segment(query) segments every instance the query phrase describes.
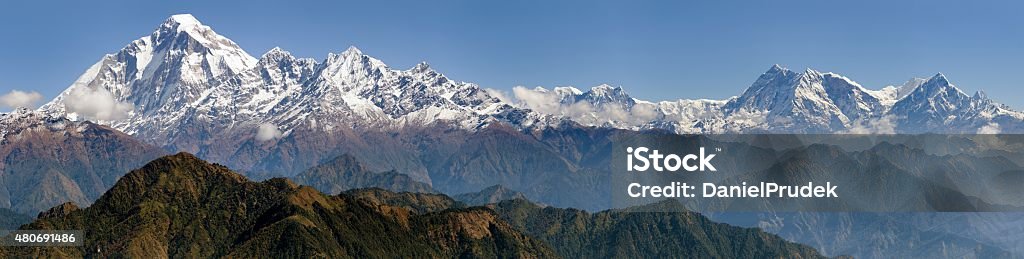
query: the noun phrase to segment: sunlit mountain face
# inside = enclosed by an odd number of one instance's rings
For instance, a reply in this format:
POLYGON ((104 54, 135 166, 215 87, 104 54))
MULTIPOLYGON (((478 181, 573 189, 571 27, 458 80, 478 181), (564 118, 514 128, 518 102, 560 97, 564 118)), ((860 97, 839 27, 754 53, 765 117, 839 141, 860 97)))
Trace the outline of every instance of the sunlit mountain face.
MULTIPOLYGON (((515 246, 504 247, 525 255, 623 255, 601 250, 590 254, 583 243, 548 248, 539 242, 570 244, 569 235, 588 234, 588 243, 628 232, 630 223, 680 224, 695 229, 712 226, 718 234, 744 235, 758 245, 759 255, 819 255, 805 247, 777 240, 774 235, 711 223, 699 215, 681 214, 661 221, 618 211, 590 213, 578 210, 545 210, 542 206, 581 208, 598 212, 612 207, 609 197, 610 155, 613 140, 642 134, 823 133, 828 134, 1019 133, 1024 131, 1024 114, 988 98, 984 93, 966 94, 940 73, 928 78, 916 78, 897 86, 867 88, 842 75, 808 69, 799 73, 774 64, 739 95, 724 100, 678 99, 658 102, 632 98, 622 86, 518 88, 509 93, 455 80, 423 63, 407 69, 393 68, 354 47, 324 58, 301 58, 277 47, 257 57, 190 15, 173 15, 150 34, 133 41, 117 52, 103 56, 65 91, 38 110, 20 109, 0 115, 0 207, 31 216, 68 200, 84 208, 100 197, 126 173, 160 156, 183 151, 196 155, 179 157, 238 184, 265 191, 268 198, 323 198, 293 185, 275 180, 257 184, 243 181, 224 169, 211 167, 198 159, 220 164, 254 179, 286 177, 326 193, 330 206, 363 211, 363 206, 338 205, 358 199, 346 196, 333 196, 353 188, 376 187, 397 191, 460 195, 455 197, 473 205, 492 204, 491 209, 509 214, 472 211, 419 218, 425 228, 452 226, 435 222, 463 223, 464 215, 499 228, 491 234, 511 236, 515 246), (602 217, 617 217, 612 229, 559 229, 558 225, 533 225, 531 217, 563 220, 557 223, 609 226, 602 217), (508 199, 531 199, 531 202, 493 203, 508 199)), ((847 254, 879 257, 890 248, 908 247, 900 257, 943 256, 933 251, 942 247, 949 255, 996 257, 1020 250, 1014 236, 1003 230, 1020 228, 1012 214, 817 214, 817 213, 712 215, 711 220, 758 228, 810 245, 829 257, 847 254), (932 222, 954 222, 953 227, 937 228, 932 222)), ((894 172, 921 173, 919 160, 960 170, 967 163, 902 146, 885 146, 878 149, 902 158, 891 161, 894 172)), ((59 219, 98 220, 91 228, 115 228, 97 216, 109 211, 61 206, 39 224, 73 224, 59 219)), ((476 244, 422 244, 438 255, 471 250, 476 244), (470 250, 444 250, 444 245, 470 250)), ((1013 173, 1019 154, 973 153, 962 159, 1010 156, 1010 163, 991 163, 1013 173)), ((409 206, 418 210, 436 202, 425 198, 387 206, 409 206)), ((346 193, 378 202, 403 195, 346 193)), ((317 210, 290 203, 284 205, 303 215, 317 210)), ((405 211, 370 212, 411 220, 405 211)), ((653 228, 643 234, 672 235, 668 228, 653 228)), ((409 228, 400 233, 430 234, 429 229, 409 228)), ((829 150, 840 157, 874 156, 829 150)), ((337 214, 315 212, 325 223, 337 214)), ((111 197, 102 206, 126 205, 111 197)), ((308 226, 285 218, 274 222, 308 226)), ((766 155, 780 155, 782 150, 766 151, 766 155)))

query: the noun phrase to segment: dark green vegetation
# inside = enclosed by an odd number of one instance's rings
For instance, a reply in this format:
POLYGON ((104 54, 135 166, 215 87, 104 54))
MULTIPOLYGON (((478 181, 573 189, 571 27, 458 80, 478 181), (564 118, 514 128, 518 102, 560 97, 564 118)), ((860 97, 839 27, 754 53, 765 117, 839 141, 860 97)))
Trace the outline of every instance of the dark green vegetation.
MULTIPOLYGON (((337 195, 326 195, 309 187, 297 185, 283 178, 252 182, 220 165, 206 163, 186 152, 156 160, 126 175, 90 207, 82 209, 67 203, 40 214, 40 218, 22 229, 85 229, 87 239, 84 247, 46 248, 0 247, 0 257, 256 257, 264 258, 319 257, 337 258, 356 257, 450 258, 455 257, 511 258, 600 257, 766 257, 813 258, 820 257, 812 248, 789 242, 756 229, 740 228, 712 222, 698 214, 687 211, 651 213, 643 206, 635 210, 613 210, 593 214, 573 209, 544 208, 520 199, 479 207, 469 207, 442 194, 393 192, 377 188, 351 190, 337 195)), ((675 202, 650 206, 678 206, 675 202)))
POLYGON ((422 214, 397 206, 384 205, 346 195, 328 196, 308 187, 296 185, 285 179, 272 179, 259 183, 251 182, 222 166, 207 163, 189 154, 182 153, 156 160, 128 174, 91 206, 82 210, 69 205, 47 213, 24 229, 84 229, 88 238, 84 247, 56 248, 5 248, 0 257, 128 257, 139 258, 172 257, 208 258, 213 257, 305 258, 314 257, 342 258, 347 257, 371 258, 392 257, 416 258, 481 257, 529 258, 557 256, 547 246, 516 231, 488 208, 459 208, 422 214))
POLYGON ((428 184, 416 181, 407 175, 399 173, 393 170, 379 173, 372 171, 357 161, 355 157, 345 154, 307 170, 292 178, 296 183, 313 187, 325 193, 336 194, 349 189, 375 187, 400 192, 405 191, 426 193, 434 191, 428 184))
MULTIPOLYGON (((558 208, 541 206, 524 199, 512 199, 486 205, 516 229, 545 242, 564 258, 666 258, 679 257, 702 258, 824 258, 814 249, 804 245, 793 243, 755 228, 742 228, 714 222, 697 213, 688 211, 679 203, 670 201, 622 210, 609 210, 596 213, 589 213, 583 210, 558 208)), ((370 201, 375 204, 388 204, 424 213, 456 208, 463 205, 441 194, 393 193, 378 189, 360 189, 345 192, 361 200, 370 201)))
POLYGON ((567 258, 631 258, 635 257, 668 258, 681 256, 703 258, 823 258, 816 250, 807 246, 789 242, 775 235, 753 228, 744 228, 713 222, 698 213, 686 211, 678 202, 668 200, 654 204, 622 210, 609 210, 591 214, 583 210, 542 207, 525 200, 517 199, 489 205, 509 223, 530 235, 547 242, 561 255, 567 258))

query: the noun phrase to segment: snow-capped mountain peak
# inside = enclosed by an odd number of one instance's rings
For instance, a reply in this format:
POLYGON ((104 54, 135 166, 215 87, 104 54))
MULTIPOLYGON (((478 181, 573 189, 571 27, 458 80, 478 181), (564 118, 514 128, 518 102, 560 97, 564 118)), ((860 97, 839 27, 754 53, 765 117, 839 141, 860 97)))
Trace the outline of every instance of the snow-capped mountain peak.
POLYGON ((610 95, 613 91, 620 90, 621 90, 621 88, 617 88, 612 86, 608 84, 600 84, 600 85, 592 87, 591 86, 590 92, 591 90, 592 95, 610 95))
POLYGON ((321 75, 340 84, 349 86, 349 87, 360 82, 351 81, 360 78, 374 77, 379 78, 381 71, 389 69, 383 62, 363 54, 357 47, 353 46, 338 54, 330 53, 323 63, 323 67, 321 70, 321 75))
MULTIPOLYGON (((179 51, 188 53, 205 54, 200 56, 209 64, 210 72, 215 76, 230 72, 236 73, 255 65, 256 59, 245 52, 239 45, 227 38, 216 33, 208 26, 202 24, 190 14, 179 14, 173 16, 165 21, 148 39, 154 44, 154 49, 157 53, 154 58, 161 58, 159 54, 164 54, 164 58, 174 54, 168 52, 175 52, 179 51)), ((197 56, 191 55, 194 59, 197 56)))
POLYGON ((431 67, 427 62, 423 61, 424 62, 417 63, 414 67, 409 70, 412 73, 430 73, 434 72, 431 68, 431 67))
POLYGON ((87 116, 92 111, 68 110, 66 105, 68 101, 77 103, 96 102, 95 95, 111 96, 113 100, 103 102, 116 102, 120 113, 129 112, 128 116, 136 116, 178 112, 185 106, 201 99, 212 91, 211 87, 217 82, 219 77, 237 74, 254 67, 258 61, 232 41, 216 33, 208 26, 204 25, 190 15, 174 15, 166 20, 149 35, 131 42, 117 53, 104 56, 66 90, 52 101, 41 107, 42 110, 68 114, 72 118, 95 120, 132 133, 128 121, 109 121, 123 116, 87 116))
MULTIPOLYGON (((582 95, 583 93, 581 90, 575 87, 569 86, 563 86, 561 87, 554 87, 553 90, 556 93, 560 96, 564 97, 567 96, 571 96, 582 95)), ((543 91, 547 91, 541 87, 540 89, 543 89, 543 91)))
POLYGON ((972 95, 972 98, 982 100, 987 100, 989 99, 987 93, 982 90, 978 90, 980 91, 976 91, 974 95, 972 95))
POLYGON ((273 60, 290 59, 294 59, 293 55, 289 52, 279 47, 275 47, 269 50, 260 57, 259 60, 273 60))
POLYGON ((814 78, 820 78, 822 73, 818 71, 811 68, 805 68, 805 71, 801 74, 807 78, 811 79, 814 78))
MULTIPOLYGON (((277 128, 283 138, 298 127, 308 130, 332 130, 339 126, 380 129, 431 124, 443 120, 470 129, 513 114, 517 123, 532 125, 542 116, 530 111, 510 111, 513 107, 492 96, 475 84, 452 81, 423 62, 407 70, 395 70, 353 46, 340 53, 329 53, 322 62, 296 57, 282 48, 273 48, 257 59, 250 56, 231 40, 217 34, 190 15, 175 15, 166 20, 151 35, 132 42, 118 53, 106 56, 66 91, 41 109, 52 112, 77 113, 65 109, 64 100, 77 97, 78 89, 106 92, 113 96, 114 101, 127 103, 135 107, 126 117, 99 121, 155 144, 195 152, 200 152, 203 142, 196 142, 216 134, 254 134, 258 127, 277 128)), ((71 116, 82 119, 92 118, 71 116)))
POLYGON ((190 26, 200 26, 202 25, 195 17, 190 14, 175 14, 170 17, 167 21, 167 23, 173 23, 181 25, 190 26))
POLYGON ((973 133, 975 129, 994 123, 1002 128, 1004 132, 1019 132, 1024 125, 1024 113, 1014 111, 1003 105, 994 102, 981 92, 972 96, 968 95, 951 83, 943 74, 939 73, 923 82, 894 104, 891 113, 903 119, 899 129, 904 132, 968 132, 973 133))
POLYGON ((533 91, 547 95, 544 100, 557 100, 557 104, 521 107, 519 103, 505 103, 477 85, 452 80, 423 62, 405 70, 394 69, 353 46, 320 60, 297 58, 283 49, 274 47, 256 59, 248 54, 232 41, 216 33, 190 15, 175 15, 166 20, 150 35, 134 41, 117 53, 105 56, 63 93, 40 109, 51 112, 67 112, 71 118, 90 119, 76 116, 77 111, 67 111, 64 101, 83 89, 108 93, 117 101, 133 106, 126 117, 98 121, 153 143, 194 152, 213 134, 254 134, 256 127, 277 128, 285 138, 295 129, 332 131, 340 127, 387 129, 444 123, 472 130, 496 121, 503 121, 521 128, 561 125, 567 118, 589 125, 638 129, 660 128, 682 133, 707 132, 742 132, 750 129, 781 132, 835 132, 855 126, 860 121, 891 115, 906 115, 928 110, 935 120, 962 119, 965 112, 985 112, 989 117, 1012 112, 977 100, 986 99, 983 95, 965 96, 940 74, 927 80, 912 80, 903 86, 870 91, 852 80, 838 74, 807 69, 800 74, 774 64, 739 96, 724 100, 686 100, 651 102, 634 99, 621 87, 602 84, 583 91, 573 87, 538 88, 533 91), (965 111, 961 107, 975 107, 965 111))
POLYGON ((923 92, 930 96, 941 94, 949 90, 950 94, 968 96, 964 92, 950 83, 946 76, 941 73, 938 73, 932 77, 916 88, 914 92, 923 92))
POLYGON ((773 122, 786 131, 817 132, 829 132, 849 127, 858 120, 884 113, 887 107, 879 101, 881 93, 877 91, 869 91, 851 79, 835 73, 823 72, 808 68, 801 73, 796 73, 777 65, 774 65, 764 73, 740 96, 726 103, 726 115, 756 113, 765 115, 765 121, 773 122))

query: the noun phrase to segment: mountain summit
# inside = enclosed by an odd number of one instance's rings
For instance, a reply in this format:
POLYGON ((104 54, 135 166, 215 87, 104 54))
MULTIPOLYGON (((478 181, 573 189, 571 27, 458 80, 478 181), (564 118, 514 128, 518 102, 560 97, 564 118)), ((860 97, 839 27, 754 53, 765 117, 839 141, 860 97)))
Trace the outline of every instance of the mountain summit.
MULTIPOLYGON (((145 133, 145 123, 153 126, 170 123, 164 115, 179 114, 190 104, 209 94, 210 86, 220 82, 218 78, 236 74, 254 67, 257 60, 248 54, 232 41, 218 34, 188 14, 179 14, 167 19, 150 35, 133 41, 116 53, 106 55, 84 73, 66 90, 53 100, 39 109, 50 111, 66 113, 71 117, 95 120, 131 134, 145 133), (83 101, 78 99, 92 99, 96 94, 108 97, 107 104, 99 103, 95 105, 109 105, 124 103, 132 108, 125 116, 110 118, 95 118, 87 116, 83 111, 68 104, 83 101)), ((104 100, 87 100, 91 102, 104 102, 104 100)))
POLYGON ((624 93, 622 89, 599 86, 585 93, 573 87, 557 87, 551 92, 541 86, 526 93, 550 97, 558 101, 554 109, 548 104, 526 102, 525 106, 564 116, 586 125, 622 128, 635 130, 662 129, 680 133, 735 133, 739 132, 810 133, 975 133, 982 127, 997 125, 1004 132, 1021 132, 1024 128, 1024 114, 992 101, 983 93, 968 95, 954 85, 941 73, 927 79, 915 78, 898 87, 890 86, 877 90, 867 89, 851 79, 836 73, 817 71, 809 68, 802 72, 796 72, 774 64, 754 81, 741 95, 724 100, 685 100, 652 102, 629 98, 594 98, 610 96, 603 93, 624 93))
POLYGON ((516 89, 516 95, 525 94, 536 98, 502 99, 503 95, 472 83, 453 80, 424 62, 407 69, 396 69, 352 46, 340 53, 330 53, 323 59, 297 58, 282 48, 273 48, 257 59, 192 16, 183 14, 170 17, 149 34, 106 56, 90 68, 62 94, 39 109, 49 114, 65 114, 73 121, 90 120, 124 132, 146 142, 174 151, 185 151, 244 170, 293 175, 343 153, 352 154, 378 172, 396 170, 407 173, 415 181, 432 184, 423 156, 409 147, 455 140, 433 135, 445 132, 478 132, 487 128, 508 129, 518 137, 543 138, 538 132, 583 126, 637 130, 665 130, 677 133, 833 133, 840 132, 871 133, 921 132, 974 133, 983 127, 1009 132, 1024 131, 1024 115, 988 99, 984 95, 966 96, 941 75, 928 79, 914 79, 902 86, 871 90, 842 75, 812 70, 795 72, 778 65, 772 66, 741 95, 724 100, 684 100, 653 102, 632 98, 623 87, 601 85, 583 91, 574 87, 516 89))
MULTIPOLYGON (((197 143, 194 138, 210 138, 214 132, 244 131, 254 133, 260 125, 269 124, 281 129, 284 135, 297 128, 328 130, 340 127, 349 127, 382 129, 431 124, 442 120, 452 122, 463 128, 472 128, 501 119, 496 116, 515 108, 502 103, 475 84, 456 82, 422 64, 408 70, 393 69, 379 60, 366 55, 353 46, 341 53, 330 53, 321 63, 311 59, 297 59, 281 48, 272 49, 258 59, 251 56, 230 39, 220 35, 190 15, 180 14, 169 17, 153 33, 130 43, 117 53, 104 56, 62 94, 41 108, 46 111, 68 114, 71 118, 96 120, 152 143, 200 153, 205 143, 197 143), (130 106, 125 116, 110 118, 98 118, 86 116, 66 103, 94 93, 110 96, 113 102, 130 106)), ((533 115, 534 121, 541 116, 533 115)))
MULTIPOLYGON (((283 146, 294 146, 298 150, 320 149, 329 158, 343 153, 364 154, 360 159, 374 165, 404 164, 393 160, 407 155, 390 154, 368 155, 377 152, 392 152, 370 145, 378 143, 355 143, 362 131, 395 132, 407 129, 441 127, 472 131, 496 123, 515 125, 548 125, 557 119, 505 103, 475 84, 452 80, 423 63, 406 70, 393 68, 353 46, 340 53, 330 53, 322 60, 294 57, 284 49, 274 48, 257 58, 252 57, 232 41, 220 35, 190 15, 183 14, 169 17, 149 35, 133 41, 118 52, 104 56, 65 91, 39 110, 54 114, 65 114, 73 120, 90 120, 120 130, 144 141, 174 151, 187 151, 218 162, 231 161, 234 168, 250 169, 259 162, 274 168, 265 170, 294 174, 317 164, 320 157, 297 157, 283 146), (267 153, 283 153, 274 158, 266 159, 267 153), (317 136, 295 138, 296 134, 317 136), (282 162, 301 159, 302 163, 282 162)), ((381 166, 373 171, 402 169, 419 181, 428 182, 422 166, 387 168, 381 166)))

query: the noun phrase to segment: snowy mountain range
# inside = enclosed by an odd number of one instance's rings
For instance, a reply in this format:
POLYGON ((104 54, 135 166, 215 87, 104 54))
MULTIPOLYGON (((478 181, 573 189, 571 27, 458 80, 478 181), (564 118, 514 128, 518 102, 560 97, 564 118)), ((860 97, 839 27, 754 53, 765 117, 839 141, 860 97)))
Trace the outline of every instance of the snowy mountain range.
POLYGON ((951 84, 942 73, 926 79, 914 78, 900 86, 888 86, 879 90, 869 90, 850 79, 834 73, 824 73, 810 69, 799 73, 774 65, 757 79, 742 95, 723 100, 687 100, 651 102, 631 98, 620 89, 602 85, 585 92, 572 87, 557 87, 552 91, 542 88, 529 89, 521 88, 514 89, 526 107, 568 117, 585 125, 604 126, 638 130, 655 128, 671 130, 677 133, 723 133, 746 132, 799 133, 975 133, 1020 132, 1024 114, 992 101, 981 92, 969 96, 951 84), (547 105, 548 101, 536 96, 550 95, 560 104, 555 106, 547 105))
MULTIPOLYGON (((367 129, 386 129, 411 124, 422 125, 441 120, 451 122, 465 128, 473 128, 517 110, 489 95, 477 85, 450 80, 423 63, 407 70, 396 70, 352 47, 341 53, 332 53, 323 61, 296 58, 280 48, 275 48, 257 59, 248 54, 232 41, 218 34, 188 14, 172 16, 150 35, 134 41, 117 53, 105 56, 59 96, 39 109, 44 111, 68 115, 72 118, 94 120, 156 144, 173 145, 185 133, 192 139, 196 132, 181 130, 199 123, 208 126, 207 133, 242 130, 255 134, 260 126, 279 132, 278 137, 297 127, 313 128, 326 131, 342 126, 367 129), (98 95, 113 96, 111 107, 127 106, 132 108, 98 113, 90 109, 75 109, 73 105, 98 95)), ((533 121, 515 121, 520 124, 529 124, 533 121)))
POLYGON ((631 98, 622 88, 603 85, 584 91, 571 87, 515 89, 513 98, 475 84, 453 81, 423 62, 407 70, 395 69, 353 47, 322 60, 298 58, 277 47, 255 59, 237 45, 186 13, 170 17, 150 35, 134 41, 115 54, 106 55, 60 95, 39 109, 50 113, 64 114, 75 120, 94 120, 158 145, 190 149, 180 138, 203 138, 213 132, 246 132, 261 139, 281 138, 298 127, 326 131, 338 128, 395 130, 410 126, 444 124, 470 130, 500 121, 522 129, 563 125, 567 119, 583 125, 639 130, 664 129, 679 133, 787 132, 915 133, 920 132, 976 133, 983 128, 1004 131, 1020 131, 1024 115, 994 102, 980 93, 970 96, 959 90, 940 73, 928 79, 914 79, 901 86, 870 90, 841 75, 810 70, 799 73, 774 65, 739 96, 724 100, 687 100, 652 102, 631 98), (101 102, 110 99, 99 107, 82 103, 101 102))
POLYGON ((665 130, 677 133, 1024 133, 1024 114, 993 101, 980 92, 968 96, 942 75, 912 79, 901 85, 871 90, 842 75, 808 69, 799 73, 774 64, 740 95, 723 100, 700 99, 651 102, 633 98, 621 87, 599 85, 584 91, 575 87, 533 88, 516 87, 509 93, 451 79, 422 63, 408 69, 395 69, 353 47, 322 59, 298 58, 277 47, 256 58, 190 15, 173 15, 151 34, 131 42, 117 53, 104 56, 56 98, 34 111, 22 109, 0 116, 0 155, 10 155, 9 161, 29 161, 23 157, 48 155, 36 163, 0 164, 2 170, 24 172, 16 177, 0 178, 7 188, 0 192, 0 207, 18 207, 21 212, 37 211, 64 200, 88 202, 112 184, 123 173, 165 151, 185 151, 244 172, 249 175, 290 176, 347 153, 373 172, 398 172, 447 194, 474 192, 497 183, 551 205, 601 209, 607 199, 594 199, 606 191, 610 142, 626 130, 665 130), (34 186, 28 181, 44 173, 48 182, 34 186), (581 190, 575 195, 565 195, 564 189, 581 190), (72 161, 44 168, 53 161, 72 161), (94 170, 80 174, 85 164, 94 170), (69 147, 53 151, 58 143, 69 147), (97 161, 117 161, 111 166, 97 161), (19 208, 17 200, 29 201, 19 208), (102 157, 82 157, 83 153, 102 157))

